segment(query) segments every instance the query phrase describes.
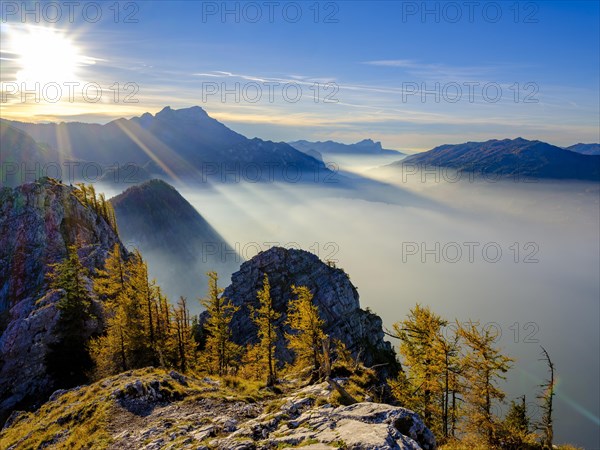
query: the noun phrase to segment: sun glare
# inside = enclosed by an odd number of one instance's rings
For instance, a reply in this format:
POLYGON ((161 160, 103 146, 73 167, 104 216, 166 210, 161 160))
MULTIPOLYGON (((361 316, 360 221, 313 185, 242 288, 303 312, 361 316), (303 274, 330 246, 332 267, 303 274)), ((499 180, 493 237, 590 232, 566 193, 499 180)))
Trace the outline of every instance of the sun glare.
POLYGON ((11 38, 11 50, 16 57, 16 61, 19 66, 16 76, 17 81, 31 83, 47 83, 52 82, 61 83, 78 81, 78 70, 82 65, 90 63, 89 59, 81 55, 78 48, 61 32, 52 29, 37 27, 33 27, 22 31, 14 29, 11 38))

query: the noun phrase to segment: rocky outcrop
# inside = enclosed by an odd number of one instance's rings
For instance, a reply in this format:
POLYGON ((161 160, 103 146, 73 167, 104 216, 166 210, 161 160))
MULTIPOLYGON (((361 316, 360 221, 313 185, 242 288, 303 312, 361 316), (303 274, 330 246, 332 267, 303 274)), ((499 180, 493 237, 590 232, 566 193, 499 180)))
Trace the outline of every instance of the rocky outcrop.
MULTIPOLYGON (((120 243, 118 236, 108 223, 91 208, 83 205, 73 193, 74 189, 47 178, 12 189, 6 188, 0 191, 0 309, 3 320, 0 338, 0 422, 15 407, 34 406, 44 399, 55 389, 56 381, 48 375, 45 362, 50 346, 57 343, 58 328, 60 313, 56 306, 62 295, 61 291, 48 290, 46 279, 51 264, 61 260, 65 257, 68 245, 78 242, 80 260, 92 273, 98 268, 103 266, 107 254, 116 243, 120 243)), ((88 321, 82 333, 88 336, 99 333, 101 329, 102 307, 95 302, 91 307, 95 318, 88 321)))
MULTIPOLYGON (((283 404, 278 412, 262 414, 242 424, 232 433, 224 439, 211 441, 209 445, 217 445, 219 449, 232 448, 244 443, 246 448, 252 448, 257 440, 267 448, 294 448, 311 443, 321 449, 374 450, 432 450, 436 448, 435 437, 414 412, 403 408, 380 403, 364 402, 346 406, 334 406, 330 404, 316 406, 315 398, 328 398, 330 386, 324 383, 307 387, 282 400, 283 404)), ((259 445, 255 448, 263 448, 259 445)))
POLYGON ((91 208, 83 206, 73 193, 74 188, 67 186, 49 178, 44 178, 37 182, 25 184, 13 189, 7 188, 0 189, 0 313, 14 306, 24 299, 34 297, 43 292, 45 276, 51 264, 61 260, 66 256, 67 245, 80 241, 80 257, 84 265, 91 270, 103 265, 107 253, 119 240, 117 234, 106 221, 91 208))
POLYGON ((275 309, 282 314, 276 325, 278 329, 277 356, 282 361, 291 361, 292 355, 285 345, 284 333, 290 330, 285 323, 289 301, 292 297, 291 286, 307 286, 313 294, 313 301, 318 307, 321 315, 325 322, 325 332, 333 339, 338 339, 345 343, 352 354, 368 366, 375 364, 386 364, 392 369, 396 360, 390 343, 384 340, 381 318, 376 314, 360 309, 359 294, 344 271, 323 262, 315 255, 306 251, 274 247, 266 251, 262 252, 243 264, 238 272, 233 274, 231 285, 224 290, 224 296, 240 307, 231 324, 234 340, 241 345, 256 342, 256 326, 250 318, 250 306, 257 307, 257 291, 262 288, 264 274, 268 275, 275 309))
POLYGON ((297 448, 328 450, 435 450, 437 441, 416 413, 403 408, 380 403, 364 402, 348 406, 337 406, 329 403, 332 392, 325 382, 300 389, 282 385, 284 392, 281 396, 265 390, 254 392, 251 397, 226 385, 225 380, 184 376, 173 371, 142 369, 107 378, 90 386, 54 393, 48 402, 35 413, 14 414, 9 424, 0 433, 8 449, 29 448, 35 442, 45 442, 48 446, 67 447, 75 435, 94 441, 93 448, 128 450, 190 449, 199 450, 264 450, 297 448), (99 428, 85 428, 89 422, 104 424, 99 428))

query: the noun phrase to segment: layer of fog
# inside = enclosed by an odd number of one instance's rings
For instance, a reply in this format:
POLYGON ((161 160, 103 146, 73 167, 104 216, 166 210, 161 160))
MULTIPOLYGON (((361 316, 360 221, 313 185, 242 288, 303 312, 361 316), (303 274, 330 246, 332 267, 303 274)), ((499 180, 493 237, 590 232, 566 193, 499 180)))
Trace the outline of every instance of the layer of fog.
MULTIPOLYGON (((568 441, 590 448, 599 448, 600 368, 600 284, 599 185, 566 182, 546 183, 471 181, 466 177, 454 183, 446 172, 415 174, 410 171, 371 169, 389 161, 380 158, 325 156, 325 161, 335 161, 340 170, 339 183, 315 185, 243 183, 195 187, 184 184, 175 186, 239 254, 222 253, 223 263, 237 265, 274 245, 305 249, 319 255, 324 260, 333 260, 349 274, 361 296, 361 305, 377 312, 389 329, 394 321, 402 320, 416 302, 431 306, 434 311, 451 321, 473 319, 501 331, 499 345, 517 361, 507 377, 508 401, 526 393, 534 420, 539 419, 540 411, 534 404, 538 386, 547 374, 539 357, 542 344, 554 359, 559 375, 556 417, 557 441, 568 441), (370 177, 344 182, 351 174, 370 177)), ((146 255, 153 276, 169 272, 157 255, 146 255)), ((220 270, 221 286, 228 285, 231 272, 220 270)), ((189 302, 197 313, 201 307, 194 299, 205 294, 199 291, 189 302)), ((203 275, 196 268, 188 275, 197 279, 203 275)), ((103 188, 111 196, 121 189, 103 188)), ((173 302, 180 292, 169 292, 173 302)))
MULTIPOLYGON (((310 186, 237 184, 199 190, 179 185, 182 193, 243 258, 247 259, 273 245, 299 247, 319 254, 322 259, 335 260, 350 276, 360 293, 362 306, 371 308, 383 318, 386 326, 403 319, 416 301, 429 306, 449 320, 477 320, 501 330, 500 346, 517 361, 508 381, 509 400, 525 393, 532 403, 545 373, 544 364, 539 361, 540 344, 549 350, 559 373, 556 430, 557 440, 574 442, 589 448, 598 448, 598 422, 600 399, 599 273, 600 269, 598 186, 575 183, 473 183, 421 182, 420 177, 403 177, 396 173, 386 180, 393 186, 375 184, 365 201, 359 193, 349 194, 343 190, 310 186), (380 186, 383 202, 373 201, 373 194, 380 186), (415 199, 423 199, 423 208, 415 203, 415 199)), ((539 418, 539 409, 532 407, 533 418, 539 418)), ((229 274, 221 274, 226 286, 229 274)))

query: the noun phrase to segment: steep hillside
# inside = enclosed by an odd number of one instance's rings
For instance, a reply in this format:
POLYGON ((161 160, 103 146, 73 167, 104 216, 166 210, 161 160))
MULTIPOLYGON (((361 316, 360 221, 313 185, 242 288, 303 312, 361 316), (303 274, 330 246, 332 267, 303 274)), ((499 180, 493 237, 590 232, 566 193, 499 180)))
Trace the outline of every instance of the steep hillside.
POLYGON ((162 180, 152 180, 138 186, 134 186, 110 200, 116 212, 120 235, 127 245, 138 247, 148 262, 151 274, 172 299, 177 299, 181 294, 191 299, 195 299, 204 295, 206 290, 206 280, 205 273, 212 270, 222 273, 231 273, 239 266, 240 260, 233 249, 228 245, 214 228, 171 186, 162 180))
POLYGON ((470 142, 454 145, 443 145, 426 152, 410 156, 391 165, 391 167, 413 166, 422 167, 445 167, 461 171, 492 175, 496 177, 513 177, 551 179, 570 179, 592 181, 600 181, 600 156, 583 155, 539 141, 530 141, 520 138, 515 139, 493 140, 483 142, 470 142))
POLYGON ((5 123, 0 120, 0 187, 14 187, 24 183, 33 181, 43 174, 44 170, 44 165, 50 162, 57 163, 57 158, 52 156, 55 154, 47 148, 40 145, 30 136, 27 133, 5 123))

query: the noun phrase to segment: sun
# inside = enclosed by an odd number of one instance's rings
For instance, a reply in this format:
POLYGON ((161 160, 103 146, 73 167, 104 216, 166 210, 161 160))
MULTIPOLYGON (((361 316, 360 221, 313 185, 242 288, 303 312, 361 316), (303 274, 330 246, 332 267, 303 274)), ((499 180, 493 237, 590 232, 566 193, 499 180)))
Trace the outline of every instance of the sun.
POLYGON ((73 42, 63 32, 49 28, 37 27, 32 27, 22 30, 14 30, 11 34, 11 51, 16 57, 18 67, 16 78, 18 82, 35 83, 48 83, 53 82, 61 84, 67 82, 78 82, 78 71, 83 65, 90 64, 90 58, 83 56, 73 42))

